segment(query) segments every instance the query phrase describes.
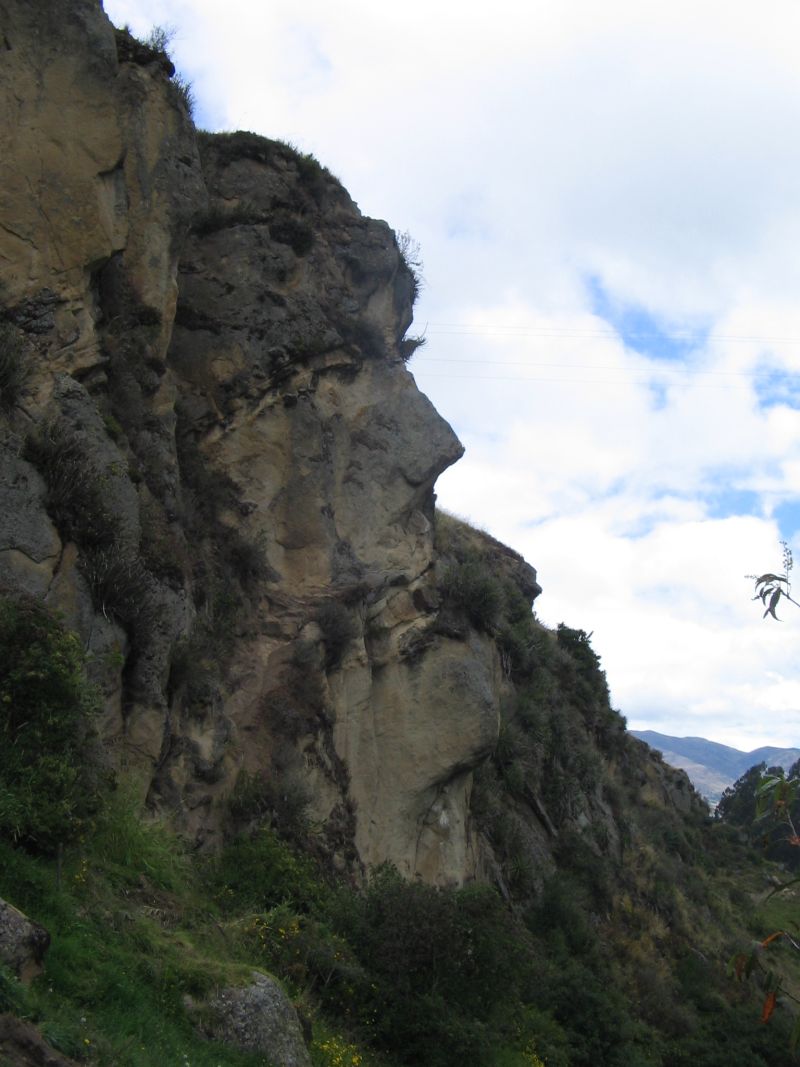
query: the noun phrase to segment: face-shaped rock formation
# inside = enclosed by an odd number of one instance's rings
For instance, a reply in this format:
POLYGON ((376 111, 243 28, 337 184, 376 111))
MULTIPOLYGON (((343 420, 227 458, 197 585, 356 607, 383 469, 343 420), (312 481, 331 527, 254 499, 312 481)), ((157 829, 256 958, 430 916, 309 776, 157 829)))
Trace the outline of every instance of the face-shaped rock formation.
POLYGON ((115 762, 134 771, 151 802, 173 811, 199 841, 213 840, 249 788, 251 810, 276 816, 306 807, 330 853, 358 870, 390 858, 405 874, 456 882, 475 873, 480 859, 467 811, 473 770, 495 743, 503 681, 496 645, 485 634, 438 626, 441 604, 434 544, 434 482, 463 451, 454 433, 418 390, 405 364, 417 281, 387 224, 363 218, 341 185, 311 157, 253 134, 196 135, 167 58, 113 29, 92 0, 67 5, 0 2, 4 28, 2 189, 0 193, 0 278, 4 343, 18 378, 3 380, 1 578, 7 590, 25 590, 60 609, 88 646, 106 703, 101 732, 115 762))

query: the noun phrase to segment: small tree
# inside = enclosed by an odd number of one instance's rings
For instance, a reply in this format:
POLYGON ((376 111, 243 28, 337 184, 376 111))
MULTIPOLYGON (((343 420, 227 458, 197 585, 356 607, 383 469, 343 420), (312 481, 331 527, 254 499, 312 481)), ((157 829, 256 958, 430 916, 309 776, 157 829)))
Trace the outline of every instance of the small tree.
MULTIPOLYGON (((764 993, 761 1021, 767 1023, 772 1016, 781 996, 798 1003, 798 999, 786 988, 783 976, 770 960, 766 962, 764 953, 771 945, 784 944, 794 952, 800 952, 800 937, 797 930, 778 929, 754 945, 749 952, 738 952, 731 961, 728 969, 740 981, 754 976, 759 981, 764 993)), ((800 777, 795 773, 785 774, 782 768, 774 768, 761 776, 756 792, 756 819, 762 819, 771 816, 779 817, 787 830, 786 840, 791 846, 800 847, 800 839, 792 815, 792 809, 796 804, 800 795, 800 777)), ((800 1014, 798 1014, 792 1031, 791 1046, 795 1051, 800 1041, 800 1014)), ((774 888, 766 899, 800 882, 800 878, 796 877, 774 888)), ((791 771, 796 772, 797 764, 791 771)))

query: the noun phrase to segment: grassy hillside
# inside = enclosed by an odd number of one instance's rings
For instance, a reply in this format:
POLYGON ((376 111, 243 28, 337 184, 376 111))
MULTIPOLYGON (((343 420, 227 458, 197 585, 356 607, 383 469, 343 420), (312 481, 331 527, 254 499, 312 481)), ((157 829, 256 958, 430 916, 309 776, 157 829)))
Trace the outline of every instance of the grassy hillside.
POLYGON ((188 857, 163 825, 141 823, 124 791, 115 793, 89 842, 74 845, 64 857, 59 884, 56 863, 4 844, 0 848, 0 894, 46 925, 53 937, 45 974, 26 990, 5 972, 0 989, 0 1006, 34 1020, 54 1046, 87 1064, 260 1064, 259 1058, 206 1042, 193 1031, 182 996, 200 998, 215 986, 244 983, 253 966, 280 974, 314 1033, 312 1049, 315 1065, 478 1064, 518 1067, 525 1065, 619 1064, 768 1065, 789 1061, 787 1023, 778 1014, 768 1027, 760 1025, 758 995, 727 980, 723 960, 738 940, 767 935, 789 902, 775 902, 745 930, 743 914, 764 878, 758 862, 751 862, 734 877, 717 870, 726 853, 723 841, 705 839, 716 851, 688 877, 685 861, 660 857, 652 846, 638 845, 626 872, 589 862, 576 849, 527 910, 514 909, 486 886, 450 892, 401 882, 389 869, 377 873, 366 893, 336 882, 265 828, 235 841, 215 860, 188 857), (683 890, 667 879, 680 874, 683 890))

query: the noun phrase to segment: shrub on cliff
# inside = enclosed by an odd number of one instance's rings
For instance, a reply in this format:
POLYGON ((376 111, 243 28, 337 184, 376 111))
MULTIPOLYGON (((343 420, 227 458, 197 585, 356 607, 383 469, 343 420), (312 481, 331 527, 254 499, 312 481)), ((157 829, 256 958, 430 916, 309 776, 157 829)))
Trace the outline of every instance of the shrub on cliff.
POLYGON ((10 410, 18 400, 28 376, 29 367, 26 358, 21 334, 11 324, 0 322, 0 410, 10 410))
POLYGON ((421 254, 421 248, 419 242, 414 239, 408 231, 395 231, 395 237, 401 258, 412 279, 412 303, 415 303, 424 284, 422 272, 424 267, 421 254))
POLYGON ((0 834, 44 852, 53 852, 60 843, 77 835, 98 806, 99 780, 87 743, 97 699, 85 676, 85 658, 76 634, 67 631, 45 607, 34 600, 0 598, 0 820, 0 834))
POLYGON ((322 633, 325 644, 325 663, 326 669, 331 670, 339 666, 348 646, 358 633, 354 622, 346 608, 337 601, 329 600, 322 604, 317 613, 317 621, 322 633))
POLYGON ((498 620, 503 602, 503 590, 499 583, 487 569, 485 563, 477 558, 470 558, 447 569, 441 584, 442 592, 447 603, 465 614, 469 620, 477 629, 487 632, 492 632, 498 620))
POLYGON ((104 489, 102 476, 93 463, 89 454, 85 437, 65 420, 60 418, 40 425, 30 432, 26 440, 23 455, 41 474, 47 486, 46 507, 64 540, 73 540, 83 548, 107 548, 114 544, 119 535, 120 522, 109 506, 104 489))

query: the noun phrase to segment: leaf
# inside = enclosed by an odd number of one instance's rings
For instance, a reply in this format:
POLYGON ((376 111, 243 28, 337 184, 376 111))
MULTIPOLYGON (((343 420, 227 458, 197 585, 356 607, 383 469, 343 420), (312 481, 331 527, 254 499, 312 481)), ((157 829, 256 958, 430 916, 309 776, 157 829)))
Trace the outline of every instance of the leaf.
POLYGON ((774 1011, 776 1003, 777 997, 776 991, 772 990, 766 996, 762 1009, 761 1018, 761 1022, 764 1023, 768 1022, 774 1011))
POLYGON ((776 608, 780 600, 782 593, 782 589, 778 588, 773 591, 773 592, 768 606, 763 617, 769 614, 777 621, 779 621, 776 612, 776 608))
POLYGON ((785 576, 781 576, 771 573, 766 573, 756 578, 756 587, 765 584, 773 584, 776 582, 783 582, 787 584, 788 580, 785 576))
POLYGON ((756 788, 756 794, 760 796, 765 793, 775 789, 778 785, 784 781, 784 776, 782 770, 780 774, 763 774, 756 788))
POLYGON ((765 947, 775 940, 785 935, 783 930, 779 930, 769 936, 760 943, 762 947, 765 947))
POLYGON ((773 809, 784 796, 786 784, 782 772, 780 775, 764 774, 755 790, 756 804, 756 818, 761 819, 773 809))

